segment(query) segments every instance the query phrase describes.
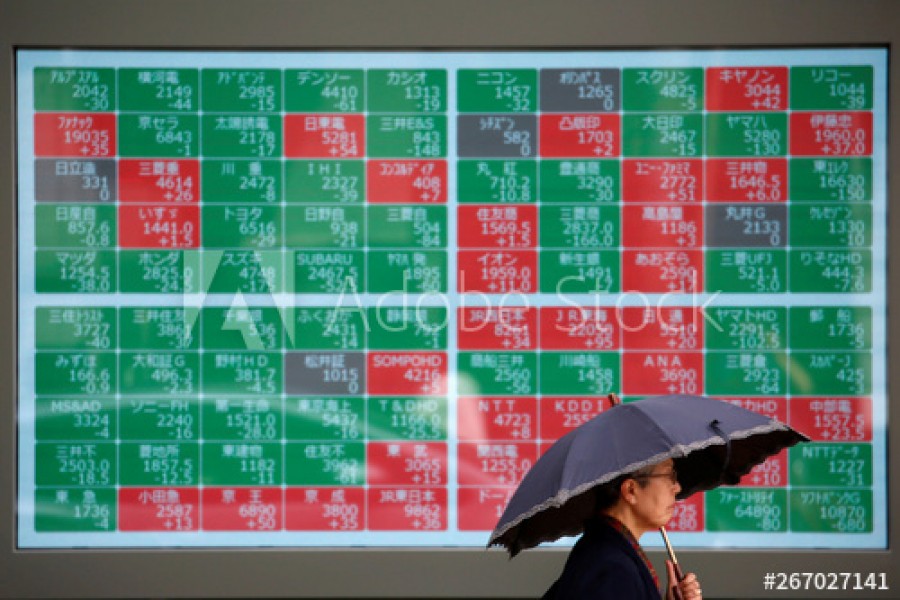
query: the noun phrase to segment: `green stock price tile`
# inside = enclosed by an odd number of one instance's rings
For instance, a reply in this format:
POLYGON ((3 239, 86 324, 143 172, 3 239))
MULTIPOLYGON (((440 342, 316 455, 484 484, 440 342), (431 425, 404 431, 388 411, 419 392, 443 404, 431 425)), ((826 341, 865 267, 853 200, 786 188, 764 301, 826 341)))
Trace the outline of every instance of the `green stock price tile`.
POLYGON ((357 396, 338 397, 302 396, 287 398, 285 408, 285 435, 287 439, 294 440, 338 441, 361 441, 365 435, 366 419, 366 411, 364 398, 357 396))
POLYGON ((40 111, 87 111, 94 112, 115 110, 116 93, 116 71, 111 68, 98 68, 94 69, 80 68, 36 67, 33 72, 34 82, 34 109, 40 111))
POLYGON ((540 253, 540 291, 544 293, 569 294, 607 292, 618 291, 621 286, 619 252, 612 250, 584 251, 560 250, 545 250, 540 253))
POLYGON ((447 120, 446 116, 406 115, 378 115, 368 117, 366 124, 367 154, 373 158, 437 158, 447 156, 447 120))
POLYGON ((312 248, 357 249, 362 248, 366 243, 366 212, 363 206, 306 205, 285 207, 286 226, 285 233, 285 245, 291 248, 312 248))
POLYGON ((293 256, 294 282, 294 293, 323 293, 340 294, 365 292, 366 272, 366 262, 364 252, 360 250, 352 251, 296 251, 293 256))
POLYGON ((540 198, 542 202, 576 203, 610 203, 619 201, 621 197, 621 176, 619 170, 619 161, 613 160, 543 160, 540 164, 540 198))
POLYGON ((366 74, 368 109, 370 113, 432 113, 447 111, 447 71, 442 69, 369 69, 366 74))
POLYGON ((37 349, 106 350, 114 346, 118 341, 116 325, 116 309, 111 307, 36 307, 35 312, 35 345, 37 349))
POLYGON ((618 353, 598 352, 541 352, 540 357, 540 393, 550 395, 569 395, 574 396, 605 395, 622 387, 618 353))
POLYGON ((128 293, 156 293, 163 294, 196 292, 199 278, 199 253, 191 251, 187 252, 178 250, 123 250, 119 252, 120 291, 128 293))
POLYGON ((136 443, 122 443, 119 448, 120 472, 120 484, 125 485, 158 486, 182 486, 197 485, 199 476, 199 443, 149 442, 143 441, 136 443))
POLYGON ((88 248, 97 249, 113 247, 116 243, 117 227, 117 215, 115 206, 95 204, 37 204, 35 208, 35 225, 36 246, 48 248, 88 248))
POLYGON ((203 348, 219 350, 274 350, 282 348, 284 343, 284 326, 282 309, 275 307, 203 307, 202 315, 203 348))
POLYGON ((373 248, 419 248, 424 249, 447 247, 447 208, 443 206, 398 205, 388 206, 372 205, 367 210, 367 237, 368 245, 373 248))
POLYGON ((790 393, 800 395, 867 395, 872 393, 873 383, 872 356, 871 352, 830 352, 826 351, 804 352, 793 350, 791 356, 790 393))
POLYGON ((797 202, 822 201, 847 202, 871 202, 873 198, 873 167, 872 158, 822 158, 808 159, 794 158, 789 161, 789 188, 792 201, 797 202))
POLYGON ((277 160, 222 160, 206 159, 201 162, 202 187, 201 192, 203 203, 273 203, 282 201, 283 179, 281 161, 277 160))
POLYGON ((761 351, 786 349, 788 336, 788 315, 786 307, 715 307, 711 306, 704 309, 705 347, 711 350, 757 350, 761 351))
POLYGON ((204 402, 202 415, 203 421, 203 439, 255 442, 274 442, 283 438, 282 413, 282 399, 278 397, 220 397, 209 398, 204 402))
POLYGON ((147 440, 180 442, 200 439, 200 399, 195 397, 145 396, 131 396, 125 395, 120 401, 119 417, 120 439, 125 440, 141 441, 147 440))
POLYGON ((38 351, 35 356, 35 393, 39 395, 93 396, 110 394, 117 391, 117 375, 116 354, 112 352, 48 352, 38 351))
POLYGON ((536 69, 509 69, 499 70, 461 69, 457 72, 457 103, 459 112, 496 112, 500 113, 517 112, 534 112, 537 108, 538 84, 536 69))
POLYGON ((767 250, 735 249, 737 250, 707 250, 705 257, 706 289, 712 292, 739 293, 779 293, 787 290, 788 271, 787 266, 788 259, 786 250, 777 249, 767 250))
POLYGON ((287 202, 310 203, 361 203, 365 201, 365 171, 364 160, 288 160, 284 162, 285 178, 285 194, 287 202))
POLYGON ((197 111, 199 107, 199 72, 195 69, 165 69, 123 68, 118 70, 119 92, 119 110, 124 111, 163 112, 174 112, 197 111))
POLYGON ((467 396, 502 395, 532 395, 537 393, 538 371, 537 355, 533 353, 464 352, 459 352, 458 359, 459 394, 467 396))
POLYGON ((61 488, 38 488, 35 492, 35 506, 34 527, 37 532, 102 532, 115 531, 117 526, 117 494, 114 488, 89 488, 83 489, 61 488))
POLYGON ((738 396, 782 396, 787 393, 788 381, 788 361, 786 351, 758 351, 726 352, 710 351, 705 358, 705 372, 706 392, 711 395, 738 396))
POLYGON ((789 263, 790 274, 789 286, 790 292, 811 293, 863 293, 871 291, 873 274, 872 252, 867 250, 811 249, 790 250, 789 263))
POLYGON ((426 441, 447 440, 448 418, 448 405, 446 397, 369 397, 367 403, 367 439, 384 441, 393 440, 426 441))
POLYGON ((223 251, 206 251, 202 253, 203 278, 204 282, 203 290, 212 293, 278 293, 284 288, 283 277, 282 252, 276 251, 254 250, 225 250, 223 251))
POLYGON ((704 86, 704 74, 702 68, 627 68, 623 70, 622 99, 624 111, 698 111, 703 108, 704 86))
POLYGON ((116 464, 117 448, 116 443, 86 443, 82 442, 62 443, 50 443, 38 442, 35 446, 35 481, 38 486, 74 486, 78 487, 111 486, 116 483, 117 462, 116 464))
POLYGON ((524 160, 458 160, 457 168, 458 203, 530 203, 537 201, 537 168, 536 161, 524 160))
POLYGON ((706 154, 710 156, 758 157, 785 156, 788 150, 788 134, 787 115, 783 113, 743 113, 707 114, 706 119, 706 154))
POLYGON ((309 112, 330 113, 361 112, 366 110, 366 93, 364 69, 287 69, 284 76, 285 108, 286 112, 309 112))
POLYGON ((205 442, 202 447, 201 457, 203 466, 201 481, 202 485, 244 485, 248 486, 281 485, 283 478, 283 447, 280 441, 275 443, 241 442, 205 442))
POLYGON ((121 349, 174 350, 196 350, 199 346, 198 325, 199 309, 192 307, 122 307, 119 311, 119 317, 121 336, 119 344, 121 349))
POLYGON ((35 254, 35 292, 40 293, 108 293, 116 290, 116 272, 117 258, 115 250, 93 251, 71 251, 37 250, 35 254))
POLYGON ((443 307, 426 307, 380 306, 367 309, 368 345, 369 349, 388 350, 431 350, 448 349, 448 318, 447 309, 443 307))
POLYGON ((873 326, 872 307, 862 306, 852 306, 836 307, 820 306, 818 307, 793 307, 789 308, 790 324, 789 340, 791 348, 797 350, 803 349, 814 350, 863 350, 872 348, 873 326))
POLYGON ((622 126, 623 130, 622 155, 630 157, 690 157, 702 155, 704 134, 702 116, 698 114, 651 113, 643 114, 627 114, 623 115, 622 126))
POLYGON ((549 247, 590 250, 600 248, 617 250, 620 243, 620 208, 613 206, 550 206, 544 205, 539 208, 540 245, 544 248, 549 247))
POLYGON ((146 158, 155 157, 178 158, 196 157, 199 153, 200 124, 198 115, 139 113, 141 114, 119 114, 118 149, 119 155, 125 157, 141 157, 146 158))
POLYGON ((417 293, 447 292, 448 270, 447 251, 391 251, 369 251, 368 256, 368 291, 374 293, 390 293, 394 292, 417 293))
POLYGON ((850 490, 822 488, 818 489, 792 489, 790 495, 790 508, 791 530, 803 532, 834 533, 863 533, 873 531, 874 508, 873 501, 873 494, 871 490, 850 490))
POLYGON ((204 157, 221 158, 266 158, 282 156, 282 122, 280 117, 272 115, 261 115, 251 116, 235 114, 221 115, 204 114, 202 118, 202 152, 204 157))
POLYGON ((282 245, 282 208, 275 206, 264 206, 252 205, 236 205, 204 206, 201 210, 202 233, 203 245, 207 248, 251 248, 268 249, 282 245))
POLYGON ((733 488, 718 488, 705 493, 706 511, 706 527, 708 531, 719 532, 732 531, 755 532, 788 532, 788 502, 786 489, 746 488, 735 487, 733 488))
POLYGON ((366 347, 366 337, 368 329, 365 313, 361 308, 342 309, 335 307, 304 307, 293 308, 294 327, 291 333, 291 347, 296 349, 327 350, 343 349, 350 350, 360 350, 366 347))
POLYGON ((789 449, 790 480, 793 487, 811 487, 850 488, 871 487, 873 483, 873 450, 871 444, 829 443, 816 442, 789 449))
POLYGON ((790 108, 794 110, 871 110, 873 106, 874 87, 873 78, 873 68, 869 66, 822 65, 806 67, 792 67, 790 71, 790 108))
POLYGON ((39 397, 35 399, 35 438, 40 441, 109 441, 117 438, 117 403, 115 397, 96 396, 88 398, 39 397))
POLYGON ((193 352, 141 351, 137 352, 122 352, 119 356, 119 372, 120 388, 131 394, 164 395, 191 395, 199 391, 200 363, 198 355, 193 352))
POLYGON ((844 249, 871 247, 873 240, 873 226, 872 207, 867 204, 795 204, 790 207, 789 226, 789 241, 792 247, 824 247, 844 249))
POLYGON ((353 486, 365 484, 366 460, 366 445, 362 442, 289 442, 285 447, 286 460, 285 469, 285 484, 290 485, 300 485, 307 486, 330 485, 353 486))
POLYGON ((282 85, 282 74, 280 69, 259 69, 245 70, 223 69, 203 69, 201 73, 202 97, 201 109, 205 112, 241 112, 252 113, 281 111, 282 85))
POLYGON ((283 358, 281 352, 223 351, 211 351, 203 354, 202 366, 203 370, 202 383, 202 391, 207 394, 280 394, 283 390, 283 358))

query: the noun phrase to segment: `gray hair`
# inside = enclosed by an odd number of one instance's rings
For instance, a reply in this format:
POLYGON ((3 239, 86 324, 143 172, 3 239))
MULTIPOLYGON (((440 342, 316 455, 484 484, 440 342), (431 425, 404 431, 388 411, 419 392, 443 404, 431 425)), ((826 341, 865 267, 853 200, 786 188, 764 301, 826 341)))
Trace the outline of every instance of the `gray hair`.
POLYGON ((596 501, 595 506, 596 512, 602 512, 614 505, 619 500, 621 493, 621 484, 628 479, 634 479, 641 488, 645 487, 649 484, 648 480, 648 476, 652 475, 656 466, 655 464, 642 467, 631 473, 620 475, 611 481, 596 487, 595 492, 596 501))

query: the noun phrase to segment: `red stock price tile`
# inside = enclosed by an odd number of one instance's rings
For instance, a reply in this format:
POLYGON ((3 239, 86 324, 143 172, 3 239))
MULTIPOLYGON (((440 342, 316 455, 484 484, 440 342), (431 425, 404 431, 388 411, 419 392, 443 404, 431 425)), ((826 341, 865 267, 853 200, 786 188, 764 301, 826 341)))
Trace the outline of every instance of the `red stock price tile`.
POLYGON ((463 396, 458 399, 458 439, 462 441, 474 441, 478 440, 503 441, 532 440, 537 438, 537 399, 533 397, 478 397, 463 396))
POLYGON ((116 152, 116 115, 111 113, 37 113, 34 122, 35 155, 39 157, 77 157, 84 158, 113 156, 116 152))
POLYGON ((458 207, 458 244, 460 248, 534 248, 537 244, 537 207, 532 205, 528 206, 504 205, 464 205, 458 207))
POLYGON ((703 208, 699 205, 644 204, 642 205, 623 205, 622 210, 622 236, 623 246, 631 248, 697 248, 703 244, 703 208))
POLYGON ((359 158, 365 155, 365 119, 364 115, 324 114, 292 114, 285 116, 284 129, 284 154, 290 158, 359 158))
POLYGON ((525 307, 468 307, 458 309, 458 323, 457 342, 459 350, 510 350, 537 349, 537 331, 538 309, 525 307))
POLYGON ((442 160, 369 160, 366 167, 366 198, 369 203, 430 204, 447 202, 447 162, 442 160))
POLYGON ((399 395, 403 396, 442 395, 447 393, 447 381, 448 367, 446 353, 438 352, 433 353, 423 352, 370 352, 367 357, 367 393, 377 395, 399 395))
POLYGON ((441 531, 447 529, 447 489, 440 487, 399 488, 395 487, 373 487, 368 490, 367 498, 369 522, 369 529, 376 531, 441 531))
POLYGON ((347 487, 292 487, 285 490, 285 529, 296 531, 359 531, 365 529, 365 490, 361 488, 347 487))
POLYGON ((528 250, 507 250, 503 251, 458 251, 458 289, 459 293, 476 292, 491 294, 499 294, 516 292, 529 293, 537 290, 537 252, 528 250))
POLYGON ((797 156, 867 156, 872 154, 873 140, 873 116, 871 112, 804 112, 790 114, 790 154, 797 156))
POLYGON ((704 197, 704 182, 703 161, 696 159, 625 159, 623 163, 622 196, 623 202, 658 203, 683 203, 700 202, 704 197))
POLYGON ((219 531, 273 531, 282 529, 283 509, 282 488, 210 487, 205 487, 202 492, 202 524, 204 530, 219 531))
POLYGON ((620 156, 621 137, 620 117, 616 114, 545 114, 540 116, 539 134, 540 140, 540 156, 545 157, 575 157, 594 158, 620 156))
POLYGON ((736 203, 755 202, 787 202, 788 166, 787 159, 709 159, 706 164, 707 174, 707 197, 709 202, 732 202, 736 203))
POLYGON ((491 531, 497 523, 516 488, 499 486, 489 487, 480 486, 476 488, 459 488, 457 492, 458 514, 458 528, 462 531, 491 531))
POLYGON ((119 199, 123 202, 132 202, 162 204, 167 203, 195 203, 199 201, 199 160, 141 159, 121 159, 119 163, 119 199))
POLYGON ((623 394, 640 395, 695 394, 703 391, 703 352, 625 352, 622 356, 622 390, 623 394))
POLYGON ((119 529, 123 531, 197 531, 199 527, 199 492, 197 488, 128 488, 120 488, 118 496, 119 512, 119 529))
POLYGON ((541 307, 540 312, 540 345, 542 349, 563 350, 608 350, 620 348, 621 343, 619 321, 615 307, 541 307))
POLYGON ((771 66, 769 67, 711 67, 706 70, 705 100, 707 111, 774 111, 787 109, 788 85, 788 68, 781 66, 771 66))
POLYGON ((119 224, 119 245, 124 248, 151 248, 155 249, 196 248, 200 246, 199 209, 198 205, 121 205, 118 212, 119 224))

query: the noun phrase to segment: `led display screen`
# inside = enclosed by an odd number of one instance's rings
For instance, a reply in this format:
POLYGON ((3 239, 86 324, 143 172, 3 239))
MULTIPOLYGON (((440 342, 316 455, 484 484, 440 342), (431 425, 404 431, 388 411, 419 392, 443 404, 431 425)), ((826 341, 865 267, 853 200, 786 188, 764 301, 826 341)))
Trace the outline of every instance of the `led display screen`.
POLYGON ((18 50, 17 55, 18 197, 18 545, 22 548, 288 546, 482 546, 518 482, 552 442, 608 407, 608 393, 632 400, 660 394, 706 394, 779 418, 814 439, 764 462, 739 483, 680 501, 668 530, 681 547, 882 548, 887 545, 886 455, 887 53, 884 49, 816 48, 812 49, 657 51, 275 52, 18 50))

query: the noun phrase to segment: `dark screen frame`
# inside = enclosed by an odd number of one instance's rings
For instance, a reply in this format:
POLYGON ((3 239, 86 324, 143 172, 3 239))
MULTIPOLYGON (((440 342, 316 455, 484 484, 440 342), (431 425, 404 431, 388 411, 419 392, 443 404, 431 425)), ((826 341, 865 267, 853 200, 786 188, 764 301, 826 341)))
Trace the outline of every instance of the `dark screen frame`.
MULTIPOLYGON (((354 50, 651 49, 840 46, 881 46, 889 49, 888 148, 888 206, 900 199, 889 173, 900 172, 899 96, 891 83, 900 81, 900 63, 895 55, 900 38, 900 2, 889 0, 682 0, 678 2, 655 0, 458 0, 440 3, 430 0, 161 0, 0 0, 0 238, 6 259, 0 262, 0 386, 0 598, 324 598, 520 598, 540 596, 561 569, 568 552, 563 548, 527 551, 511 562, 501 550, 442 548, 297 548, 133 550, 18 550, 16 545, 17 347, 15 51, 20 48, 258 50, 354 50)), ((684 569, 699 573, 706 597, 900 598, 900 527, 890 508, 900 496, 900 477, 890 477, 887 485, 889 513, 888 549, 863 551, 699 549, 679 553, 684 569), (888 591, 765 591, 764 574, 771 572, 887 573, 888 591)), ((900 239, 898 211, 888 210, 888 313, 898 313, 900 239)), ((890 431, 900 431, 900 411, 888 411, 888 465, 900 465, 900 445, 891 443, 890 431)), ((888 356, 888 394, 900 381, 900 362, 895 353, 888 356)), ((900 345, 900 320, 888 321, 888 348, 900 345)), ((650 557, 661 569, 663 554, 653 550, 650 557)))

